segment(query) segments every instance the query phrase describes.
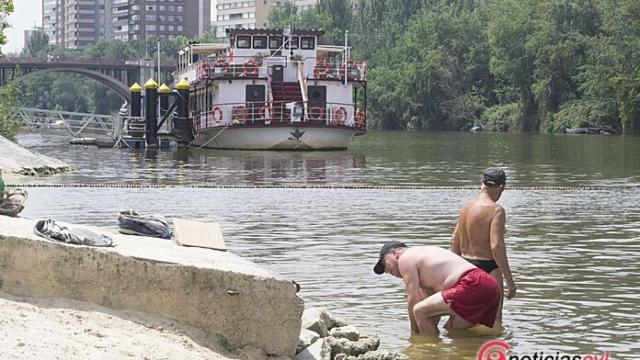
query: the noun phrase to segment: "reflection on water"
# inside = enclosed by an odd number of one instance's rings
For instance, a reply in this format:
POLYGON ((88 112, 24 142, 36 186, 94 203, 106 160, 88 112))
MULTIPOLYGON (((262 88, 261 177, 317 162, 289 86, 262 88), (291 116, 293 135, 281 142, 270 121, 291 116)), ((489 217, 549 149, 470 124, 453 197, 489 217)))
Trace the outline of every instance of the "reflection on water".
POLYGON ((500 165, 507 169, 509 184, 525 186, 640 186, 640 137, 610 136, 530 135, 476 133, 432 133, 373 132, 356 138, 349 151, 306 152, 233 151, 201 149, 143 150, 98 149, 94 147, 73 147, 66 144, 67 138, 27 133, 19 137, 20 143, 75 165, 78 170, 46 181, 69 182, 133 182, 163 184, 188 184, 210 182, 225 184, 252 183, 303 183, 326 184, 340 183, 450 185, 477 185, 480 171, 490 165, 500 165))
MULTIPOLYGON (((87 224, 115 226, 117 210, 135 206, 140 212, 219 222, 230 250, 301 284, 301 294, 307 306, 323 306, 367 333, 377 333, 381 338, 383 348, 406 351, 414 359, 474 359, 479 345, 492 337, 472 331, 452 335, 443 330, 439 342, 432 344, 410 339, 405 295, 401 280, 387 276, 377 276, 372 271, 381 243, 390 240, 400 240, 412 245, 434 245, 446 247, 455 224, 457 212, 464 202, 475 194, 471 191, 408 191, 304 189, 34 189, 30 193, 25 216, 35 218, 48 217, 87 224)), ((504 332, 497 338, 508 342, 516 353, 562 351, 576 355, 609 351, 614 359, 635 359, 640 351, 640 297, 640 206, 640 194, 633 190, 604 192, 586 192, 506 191, 501 201, 507 210, 507 241, 512 269, 519 288, 517 297, 504 303, 504 332)))

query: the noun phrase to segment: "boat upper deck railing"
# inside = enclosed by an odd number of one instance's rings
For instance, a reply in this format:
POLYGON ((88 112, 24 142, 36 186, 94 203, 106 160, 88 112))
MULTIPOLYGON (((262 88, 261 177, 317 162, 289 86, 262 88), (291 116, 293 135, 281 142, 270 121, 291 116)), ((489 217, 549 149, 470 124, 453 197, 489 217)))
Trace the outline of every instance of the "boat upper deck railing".
MULTIPOLYGON (((215 58, 203 58, 185 69, 177 70, 174 79, 181 79, 186 78, 192 83, 206 78, 217 79, 240 79, 244 78, 265 79, 272 73, 274 65, 282 65, 284 70, 289 66, 303 66, 302 74, 309 80, 344 81, 345 73, 349 82, 367 82, 367 62, 354 59, 350 59, 345 63, 337 58, 324 59, 310 58, 288 60, 287 56, 255 56, 247 57, 222 55, 215 58)), ((298 72, 296 68, 296 77, 298 72)))
POLYGON ((250 102, 219 104, 213 105, 210 110, 198 112, 193 110, 191 116, 195 133, 200 133, 209 129, 225 127, 279 126, 292 126, 343 127, 366 131, 366 114, 365 109, 351 104, 332 103, 290 102, 264 102, 250 102))

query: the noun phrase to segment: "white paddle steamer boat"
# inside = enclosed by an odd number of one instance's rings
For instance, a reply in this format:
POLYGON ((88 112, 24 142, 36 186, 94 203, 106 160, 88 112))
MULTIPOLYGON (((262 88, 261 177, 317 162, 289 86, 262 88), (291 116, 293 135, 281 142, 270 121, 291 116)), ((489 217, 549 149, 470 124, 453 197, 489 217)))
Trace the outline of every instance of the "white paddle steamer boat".
POLYGON ((324 32, 320 30, 258 29, 227 29, 229 42, 222 44, 191 44, 179 52, 178 66, 173 78, 184 86, 189 83, 189 112, 193 146, 222 149, 285 150, 326 150, 347 149, 354 136, 366 133, 366 62, 359 62, 350 58, 350 49, 346 46, 319 45, 318 41, 324 32))

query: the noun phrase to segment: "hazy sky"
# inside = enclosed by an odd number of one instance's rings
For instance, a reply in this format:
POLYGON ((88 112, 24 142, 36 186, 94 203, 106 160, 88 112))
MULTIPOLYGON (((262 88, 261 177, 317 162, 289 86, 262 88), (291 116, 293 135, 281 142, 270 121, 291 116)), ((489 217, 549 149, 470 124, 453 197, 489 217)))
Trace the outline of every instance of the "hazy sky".
POLYGON ((14 0, 15 12, 8 18, 8 22, 12 27, 6 30, 7 39, 7 43, 2 47, 3 53, 20 52, 24 46, 24 30, 31 29, 34 25, 34 21, 39 26, 41 26, 42 18, 42 0, 14 0))

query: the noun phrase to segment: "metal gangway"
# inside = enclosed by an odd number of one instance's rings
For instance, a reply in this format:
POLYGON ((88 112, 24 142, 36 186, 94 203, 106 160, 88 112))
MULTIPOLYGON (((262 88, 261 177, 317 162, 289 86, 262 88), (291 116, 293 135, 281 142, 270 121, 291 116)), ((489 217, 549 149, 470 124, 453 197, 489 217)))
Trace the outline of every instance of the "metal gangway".
POLYGON ((97 138, 110 139, 117 142, 123 134, 123 127, 126 122, 143 122, 145 118, 129 117, 122 111, 117 115, 104 115, 51 110, 47 110, 32 108, 20 108, 18 112, 21 120, 25 127, 31 131, 55 133, 58 134, 67 134, 74 138, 92 137, 97 138))

